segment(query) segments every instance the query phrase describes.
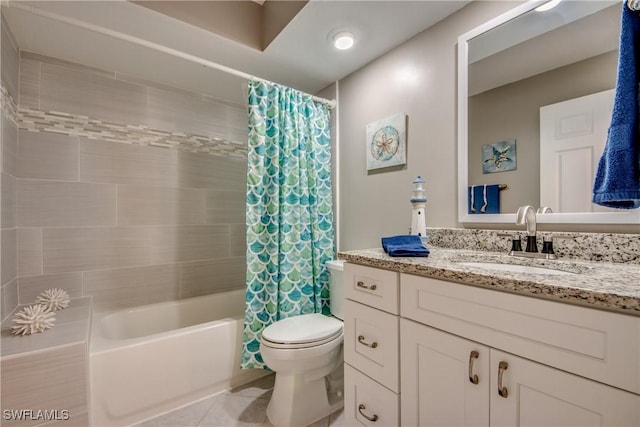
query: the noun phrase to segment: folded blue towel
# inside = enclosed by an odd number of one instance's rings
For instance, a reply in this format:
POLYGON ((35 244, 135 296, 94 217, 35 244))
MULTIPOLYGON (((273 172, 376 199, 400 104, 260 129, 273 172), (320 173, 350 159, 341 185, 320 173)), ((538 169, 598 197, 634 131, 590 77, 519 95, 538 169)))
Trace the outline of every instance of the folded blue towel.
POLYGON ((422 243, 420 236, 414 235, 397 235, 399 236, 385 237, 381 238, 383 250, 389 255, 397 257, 427 257, 430 252, 422 243))
POLYGON ((500 213, 500 189, 498 184, 493 184, 491 185, 476 185, 468 187, 468 214, 496 214, 500 213))
POLYGON ((627 7, 623 1, 617 81, 616 90, 611 123, 605 148, 599 163, 593 190, 593 202, 603 206, 622 209, 640 208, 640 137, 639 133, 640 95, 639 85, 640 81, 640 15, 627 7))

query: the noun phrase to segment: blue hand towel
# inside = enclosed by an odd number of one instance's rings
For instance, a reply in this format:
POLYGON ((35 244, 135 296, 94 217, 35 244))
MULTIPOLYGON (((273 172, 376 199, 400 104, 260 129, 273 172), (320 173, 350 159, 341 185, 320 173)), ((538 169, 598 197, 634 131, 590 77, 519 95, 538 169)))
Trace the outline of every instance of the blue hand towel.
POLYGON ((599 163, 593 190, 593 202, 603 206, 622 209, 631 209, 640 207, 640 133, 639 127, 640 101, 639 79, 640 71, 640 15, 630 10, 623 1, 617 82, 611 123, 605 148, 599 163))
POLYGON ((491 185, 476 185, 468 187, 468 207, 469 205, 468 214, 496 214, 500 213, 500 189, 498 184, 493 184, 491 185))
POLYGON ((430 252, 422 243, 420 236, 414 235, 397 235, 399 236, 385 237, 382 238, 382 246, 384 250, 388 255, 398 257, 427 257, 430 252))

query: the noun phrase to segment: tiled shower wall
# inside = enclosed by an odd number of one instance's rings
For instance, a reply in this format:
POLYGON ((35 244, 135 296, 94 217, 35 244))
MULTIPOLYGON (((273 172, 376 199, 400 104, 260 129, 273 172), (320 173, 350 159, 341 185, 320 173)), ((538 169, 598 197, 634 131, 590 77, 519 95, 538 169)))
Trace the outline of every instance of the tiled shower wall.
POLYGON ((0 69, 2 94, 1 130, 0 135, 1 140, 0 183, 1 190, 0 195, 1 214, 0 219, 1 238, 0 245, 1 258, 0 273, 0 320, 5 318, 14 310, 18 303, 17 252, 16 181, 17 128, 12 118, 13 114, 12 107, 15 103, 11 99, 18 100, 18 75, 19 59, 17 51, 3 21, 1 25, 0 47, 1 53, 1 65, 0 69))
MULTIPOLYGON (((6 239, 17 241, 17 295, 19 304, 31 303, 42 290, 53 287, 65 288, 71 296, 92 296, 95 310, 99 311, 201 295, 245 286, 245 263, 246 109, 242 106, 227 104, 204 95, 184 92, 112 73, 21 51, 15 164, 8 182, 15 187, 15 226, 7 230, 6 239)), ((10 273, 5 279, 4 267, 2 278, 7 293, 12 293, 10 273)))

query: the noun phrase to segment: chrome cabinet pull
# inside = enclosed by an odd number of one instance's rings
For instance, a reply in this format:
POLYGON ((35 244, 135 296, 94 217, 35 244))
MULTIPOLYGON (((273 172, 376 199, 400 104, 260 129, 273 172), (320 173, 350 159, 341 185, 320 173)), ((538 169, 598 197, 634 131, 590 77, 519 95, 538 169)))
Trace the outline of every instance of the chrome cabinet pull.
POLYGON ((379 419, 378 415, 374 414, 373 416, 368 416, 362 411, 366 409, 366 406, 363 404, 359 404, 358 409, 359 413, 368 420, 374 422, 375 422, 379 419))
POLYGON ((469 362, 468 371, 469 381, 473 384, 477 384, 479 383, 479 379, 477 375, 473 374, 473 366, 475 361, 479 356, 479 352, 474 350, 475 351, 471 351, 469 358, 469 362))
POLYGON ((358 281, 357 284, 358 287, 374 291, 377 287, 376 283, 369 286, 365 285, 366 284, 362 281, 358 281))
POLYGON ((502 360, 499 364, 498 381, 498 393, 501 397, 506 398, 508 397, 508 389, 502 385, 504 372, 508 369, 508 363, 503 361, 502 360))
POLYGON ((365 337, 361 335, 359 335, 357 339, 358 339, 358 342, 368 347, 373 348, 377 348, 378 344, 377 342, 368 343, 364 341, 365 339, 365 337))

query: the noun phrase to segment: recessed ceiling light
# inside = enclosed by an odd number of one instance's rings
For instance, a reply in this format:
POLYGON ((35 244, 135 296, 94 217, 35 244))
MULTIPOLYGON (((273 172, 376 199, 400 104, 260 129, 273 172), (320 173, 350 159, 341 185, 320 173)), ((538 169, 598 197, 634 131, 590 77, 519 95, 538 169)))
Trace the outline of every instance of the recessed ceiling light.
POLYGON ((541 12, 549 10, 557 6, 562 0, 551 0, 546 3, 534 9, 537 10, 535 11, 541 12))
POLYGON ((354 44, 355 39, 353 34, 349 32, 340 32, 333 36, 333 42, 335 47, 340 50, 345 50, 351 48, 354 44))

